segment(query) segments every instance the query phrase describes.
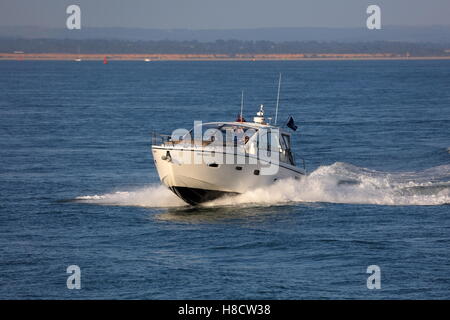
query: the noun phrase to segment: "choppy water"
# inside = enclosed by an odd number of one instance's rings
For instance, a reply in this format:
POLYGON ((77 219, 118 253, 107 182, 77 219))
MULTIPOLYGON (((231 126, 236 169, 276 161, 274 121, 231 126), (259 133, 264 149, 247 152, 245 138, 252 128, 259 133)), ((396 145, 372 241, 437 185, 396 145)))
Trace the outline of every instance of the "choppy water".
POLYGON ((450 61, 315 61, 293 62, 129 62, 54 62, 0 61, 0 298, 255 298, 446 298, 450 295, 450 61), (266 104, 266 112, 274 112, 278 72, 283 72, 280 120, 292 114, 301 128, 294 138, 295 156, 305 158, 309 176, 301 181, 280 181, 271 187, 208 203, 198 208, 189 207, 159 184, 149 149, 151 130, 170 133, 176 127, 190 128, 195 120, 233 120, 239 110, 241 88, 246 92, 245 115, 250 118, 260 103, 266 104), (66 289, 66 267, 73 263, 82 269, 82 290, 66 289), (366 267, 379 264, 382 274, 382 290, 367 290, 366 267))

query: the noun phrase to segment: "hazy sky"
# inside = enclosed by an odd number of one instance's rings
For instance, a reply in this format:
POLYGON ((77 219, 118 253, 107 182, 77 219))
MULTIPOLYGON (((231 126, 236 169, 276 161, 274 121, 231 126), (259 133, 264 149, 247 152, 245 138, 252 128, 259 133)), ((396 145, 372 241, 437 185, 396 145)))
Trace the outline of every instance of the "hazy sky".
POLYGON ((206 29, 254 28, 266 27, 365 27, 366 9, 369 4, 376 4, 381 7, 382 25, 450 25, 450 0, 258 0, 100 0, 0 0, 0 25, 60 27, 64 28, 67 15, 64 11, 69 4, 79 4, 82 12, 82 26, 106 27, 173 28, 206 29))

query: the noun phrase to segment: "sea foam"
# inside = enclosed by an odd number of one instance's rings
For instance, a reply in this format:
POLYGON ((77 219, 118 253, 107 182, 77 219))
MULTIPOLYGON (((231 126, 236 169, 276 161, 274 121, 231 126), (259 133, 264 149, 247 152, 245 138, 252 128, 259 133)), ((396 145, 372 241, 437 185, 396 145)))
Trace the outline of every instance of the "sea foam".
MULTIPOLYGON (((319 167, 301 180, 288 179, 278 181, 270 186, 249 191, 243 194, 225 197, 203 204, 206 207, 214 206, 257 205, 278 205, 290 203, 315 202, 341 203, 348 204, 401 205, 437 205, 450 204, 450 165, 445 165, 418 172, 406 172, 394 173, 377 171, 338 162, 331 165, 319 167)), ((77 197, 74 201, 104 205, 140 206, 147 207, 176 207, 187 205, 162 185, 152 185, 140 189, 110 193, 99 195, 77 197)))

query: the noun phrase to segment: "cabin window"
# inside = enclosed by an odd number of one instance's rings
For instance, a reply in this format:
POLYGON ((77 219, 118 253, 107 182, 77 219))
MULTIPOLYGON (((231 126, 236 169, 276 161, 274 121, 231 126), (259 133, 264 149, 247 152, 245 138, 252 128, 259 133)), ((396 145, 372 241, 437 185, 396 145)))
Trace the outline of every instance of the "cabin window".
POLYGON ((259 143, 258 148, 261 148, 262 150, 266 150, 269 155, 271 151, 275 152, 279 152, 280 150, 279 139, 278 134, 279 133, 268 130, 267 133, 263 133, 259 138, 259 143))
POLYGON ((280 161, 283 162, 293 165, 295 165, 295 163, 291 149, 290 135, 286 134, 282 134, 281 137, 280 142, 281 146, 280 161))
POLYGON ((282 138, 281 141, 282 145, 286 146, 282 149, 291 149, 290 142, 290 136, 286 134, 282 134, 282 138))

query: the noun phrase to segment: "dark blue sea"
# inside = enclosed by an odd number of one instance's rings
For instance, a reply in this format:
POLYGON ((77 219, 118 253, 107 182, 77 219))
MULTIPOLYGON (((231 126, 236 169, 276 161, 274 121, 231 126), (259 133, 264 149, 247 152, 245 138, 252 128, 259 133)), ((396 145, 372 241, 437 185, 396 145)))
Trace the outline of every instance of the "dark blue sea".
POLYGON ((7 299, 311 299, 450 299, 450 61, 406 61, 220 61, 216 62, 110 61, 107 65, 93 61, 0 61, 0 299, 7 299), (292 114, 299 128, 293 135, 296 159, 305 159, 308 176, 300 181, 279 181, 275 186, 197 207, 189 207, 160 185, 150 152, 151 132, 171 133, 176 128, 191 128, 194 120, 213 121, 234 120, 240 109, 241 90, 245 90, 244 117, 251 118, 262 102, 269 116, 274 116, 279 72, 283 74, 279 118, 281 124, 292 114), (81 289, 69 290, 66 285, 69 265, 78 265, 81 271, 81 289), (367 268, 376 264, 381 270, 381 289, 367 289, 367 268))

